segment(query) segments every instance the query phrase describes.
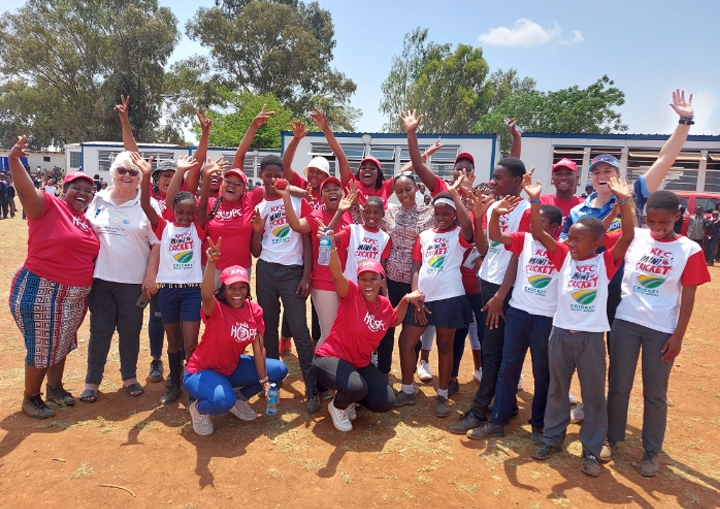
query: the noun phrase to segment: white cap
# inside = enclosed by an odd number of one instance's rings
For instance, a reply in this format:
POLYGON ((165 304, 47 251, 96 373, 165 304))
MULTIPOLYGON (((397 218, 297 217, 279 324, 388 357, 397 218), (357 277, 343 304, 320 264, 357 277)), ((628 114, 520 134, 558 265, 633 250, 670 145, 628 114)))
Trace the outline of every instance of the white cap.
POLYGON ((324 157, 317 156, 319 157, 314 157, 304 169, 303 171, 306 178, 307 178, 309 168, 315 168, 323 172, 328 176, 330 175, 329 168, 329 161, 324 157))

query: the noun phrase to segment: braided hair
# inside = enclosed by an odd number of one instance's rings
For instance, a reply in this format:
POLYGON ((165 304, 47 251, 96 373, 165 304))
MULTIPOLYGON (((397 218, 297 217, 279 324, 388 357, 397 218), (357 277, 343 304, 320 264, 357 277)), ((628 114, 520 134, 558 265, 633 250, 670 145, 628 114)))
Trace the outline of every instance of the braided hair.
POLYGON ((181 191, 176 194, 173 198, 172 202, 172 206, 173 208, 179 203, 186 200, 189 200, 195 203, 195 199, 192 193, 191 193, 187 191, 181 191))

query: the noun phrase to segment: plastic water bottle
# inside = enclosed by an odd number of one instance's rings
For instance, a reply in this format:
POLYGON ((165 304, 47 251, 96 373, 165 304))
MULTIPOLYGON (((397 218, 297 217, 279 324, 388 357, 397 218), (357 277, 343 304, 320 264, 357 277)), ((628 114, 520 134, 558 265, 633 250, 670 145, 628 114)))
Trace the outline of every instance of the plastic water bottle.
POLYGON ((277 412, 277 406, 279 398, 279 392, 275 383, 273 383, 270 388, 267 394, 267 400, 266 415, 275 415, 277 412))
POLYGON ((319 242, 318 263, 319 265, 328 266, 330 261, 330 256, 332 245, 331 237, 327 233, 329 228, 325 227, 325 234, 321 238, 319 242))

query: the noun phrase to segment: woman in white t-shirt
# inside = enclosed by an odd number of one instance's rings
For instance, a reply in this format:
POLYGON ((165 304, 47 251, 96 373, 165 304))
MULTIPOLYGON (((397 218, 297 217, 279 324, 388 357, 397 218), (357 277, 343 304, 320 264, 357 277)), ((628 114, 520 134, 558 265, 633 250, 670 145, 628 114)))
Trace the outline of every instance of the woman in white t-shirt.
POLYGON ((95 267, 93 287, 88 299, 90 314, 90 336, 88 346, 88 367, 85 384, 80 400, 89 403, 96 401, 113 334, 117 329, 119 338, 120 370, 124 386, 129 396, 139 396, 144 392, 137 380, 136 372, 139 349, 139 337, 142 326, 144 303, 138 299, 144 294, 148 298, 156 293, 154 264, 148 264, 152 249, 158 249, 158 241, 147 218, 140 205, 140 170, 133 162, 130 152, 121 152, 113 161, 110 170, 113 185, 108 189, 97 192, 85 215, 92 225, 100 242, 100 250, 95 267))

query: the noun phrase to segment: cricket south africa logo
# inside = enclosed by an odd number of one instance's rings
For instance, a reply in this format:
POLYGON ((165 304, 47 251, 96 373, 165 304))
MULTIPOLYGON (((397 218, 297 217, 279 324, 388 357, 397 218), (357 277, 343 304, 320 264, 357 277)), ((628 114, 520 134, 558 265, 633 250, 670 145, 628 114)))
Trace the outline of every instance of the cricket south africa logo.
POLYGON ((649 254, 642 256, 636 265, 637 272, 641 272, 637 277, 637 284, 633 284, 633 291, 640 294, 653 297, 657 297, 661 294, 657 289, 662 286, 674 264, 674 254, 658 248, 652 247, 649 254))
POLYGON ((566 284, 566 291, 571 292, 572 299, 577 303, 570 304, 570 310, 578 312, 587 313, 595 312, 595 307, 593 304, 596 299, 598 291, 597 290, 599 281, 598 268, 597 264, 578 265, 578 264, 566 284))
POLYGON ((448 240, 443 237, 437 237, 426 247, 425 256, 428 265, 427 274, 432 275, 442 271, 448 252, 448 240))

